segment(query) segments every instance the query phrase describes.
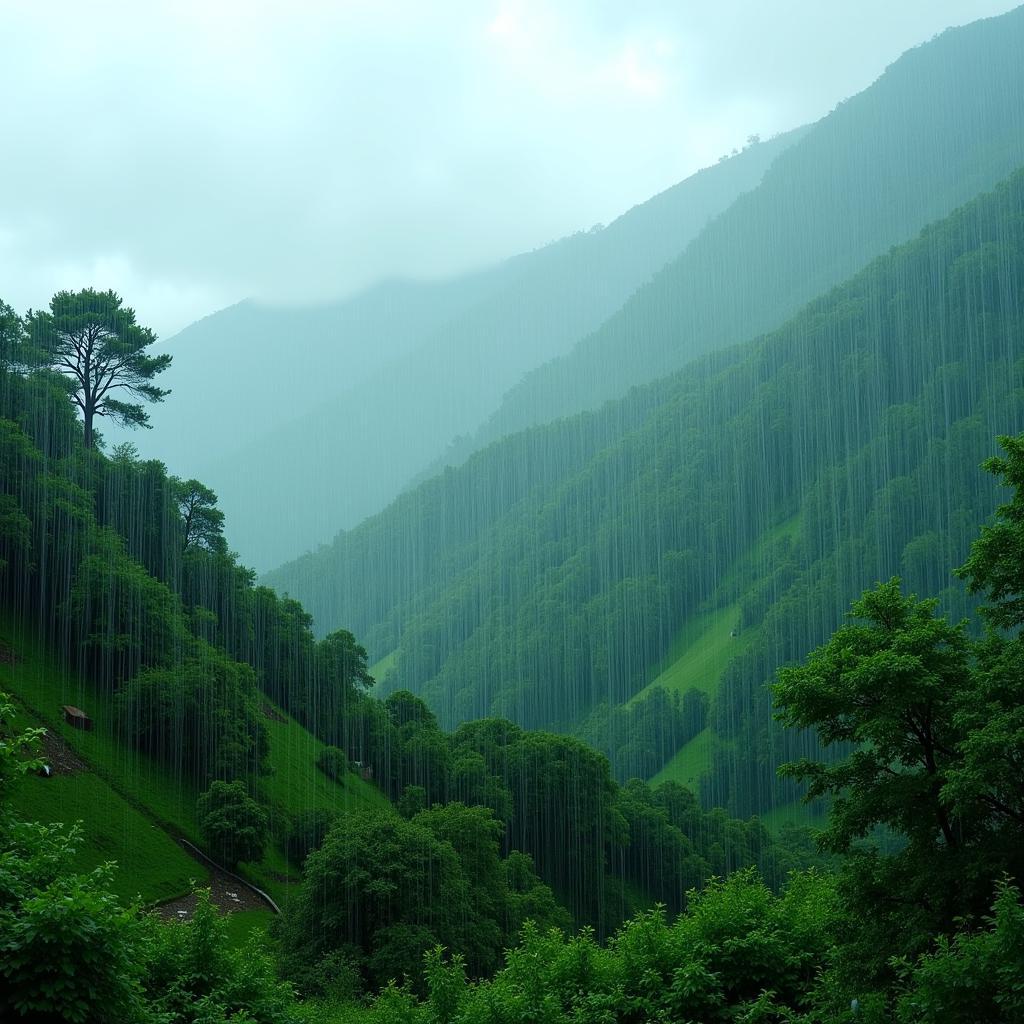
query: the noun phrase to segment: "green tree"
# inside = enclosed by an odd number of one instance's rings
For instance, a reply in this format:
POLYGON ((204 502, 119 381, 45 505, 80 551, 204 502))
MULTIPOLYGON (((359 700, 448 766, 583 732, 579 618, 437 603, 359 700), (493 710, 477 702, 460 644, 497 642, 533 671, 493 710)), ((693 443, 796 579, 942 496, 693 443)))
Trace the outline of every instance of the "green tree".
POLYGON ((879 824, 888 826, 922 844, 941 843, 952 850, 963 842, 962 824, 943 790, 961 735, 954 720, 958 696, 970 674, 970 648, 963 624, 954 626, 935 614, 936 601, 903 596, 896 578, 864 594, 852 607, 851 616, 862 621, 842 626, 827 643, 811 654, 804 665, 781 670, 773 690, 779 720, 792 728, 814 729, 825 746, 843 744, 850 753, 831 764, 806 759, 784 766, 784 773, 809 783, 809 797, 831 795, 834 804, 825 836, 828 847, 841 853, 879 824))
POLYGON ((456 852, 467 882, 472 913, 459 922, 458 937, 455 948, 463 952, 471 972, 476 975, 491 973, 499 965, 501 950, 508 937, 505 932, 507 901, 507 876, 500 857, 499 844, 504 828, 486 807, 467 807, 460 803, 451 803, 419 812, 412 821, 426 827, 441 841, 449 843, 456 852))
POLYGON ((170 482, 174 499, 181 517, 183 537, 182 547, 185 551, 191 548, 203 548, 219 553, 227 549, 223 535, 225 514, 217 507, 217 497, 214 491, 196 479, 182 480, 171 476, 170 482))
POLYGON ((219 913, 209 898, 209 890, 198 890, 196 908, 191 920, 164 925, 151 921, 150 941, 143 985, 155 1011, 154 1024, 271 1024, 293 1024, 299 1019, 290 987, 277 979, 274 961, 268 951, 254 938, 243 948, 233 948, 227 916, 219 913))
POLYGON ((287 854, 292 863, 301 866, 311 851, 319 847, 339 816, 335 811, 324 808, 308 808, 298 813, 293 820, 289 829, 286 844, 287 854))
POLYGON ((148 426, 148 415, 140 402, 160 402, 169 392, 153 384, 154 378, 171 364, 171 354, 152 355, 147 351, 157 338, 152 330, 137 323, 134 309, 123 306, 121 297, 112 291, 101 292, 88 288, 77 292, 59 291, 51 300, 48 310, 28 313, 26 325, 34 363, 54 369, 66 378, 68 394, 81 411, 84 423, 84 444, 90 448, 94 446, 94 418, 104 415, 125 426, 148 426), (126 402, 116 398, 115 394, 122 394, 136 401, 126 402))
POLYGON ((248 795, 244 783, 237 781, 230 783, 216 780, 197 802, 197 815, 200 831, 211 852, 231 869, 242 861, 257 861, 261 859, 268 837, 268 818, 261 806, 248 795))
POLYGON ((321 751, 317 759, 317 765, 322 772, 330 778, 336 781, 341 781, 350 769, 350 762, 344 751, 334 746, 326 746, 321 751))
POLYGON ((220 650, 195 640, 184 659, 173 667, 147 668, 124 684, 117 698, 118 718, 123 732, 138 749, 176 768, 203 786, 212 778, 233 779, 253 778, 263 772, 269 745, 267 730, 258 706, 259 697, 251 666, 231 660, 220 650))
POLYGON ((467 883, 458 856, 450 844, 437 838, 425 824, 378 812, 362 812, 345 815, 306 860, 302 887, 290 903, 284 929, 284 942, 294 973, 339 950, 351 950, 373 982, 380 984, 408 972, 425 949, 439 943, 451 946, 459 939, 461 922, 474 913, 469 901, 467 883), (413 961, 403 960, 414 948, 413 961))
POLYGON ((983 526, 966 563, 955 572, 959 577, 966 580, 972 593, 986 593, 990 602, 983 611, 993 625, 1007 629, 1024 624, 1024 526, 1024 434, 1015 437, 1001 436, 998 441, 1006 457, 993 456, 983 463, 983 469, 997 476, 1004 485, 1014 490, 1011 499, 997 508, 994 521, 983 526))
POLYGON ((0 371, 18 366, 23 349, 24 329, 23 321, 8 304, 0 300, 0 371))

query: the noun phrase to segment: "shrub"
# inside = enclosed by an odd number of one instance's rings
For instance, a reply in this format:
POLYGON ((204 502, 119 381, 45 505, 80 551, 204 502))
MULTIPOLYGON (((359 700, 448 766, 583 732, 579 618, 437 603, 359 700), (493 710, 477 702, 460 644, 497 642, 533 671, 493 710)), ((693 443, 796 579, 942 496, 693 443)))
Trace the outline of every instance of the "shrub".
POLYGON ((317 765, 331 780, 339 781, 351 768, 348 758, 344 751, 334 746, 327 746, 322 750, 317 761, 317 765))
POLYGON ((243 783, 239 781, 229 783, 216 780, 197 802, 197 814, 200 830, 210 851, 231 869, 242 861, 257 861, 261 859, 268 835, 268 818, 260 805, 249 796, 243 783))
POLYGON ((286 841, 286 849, 288 857, 294 864, 301 865, 312 850, 319 848, 328 832, 336 821, 338 816, 335 812, 321 808, 313 808, 299 813, 293 820, 286 841))

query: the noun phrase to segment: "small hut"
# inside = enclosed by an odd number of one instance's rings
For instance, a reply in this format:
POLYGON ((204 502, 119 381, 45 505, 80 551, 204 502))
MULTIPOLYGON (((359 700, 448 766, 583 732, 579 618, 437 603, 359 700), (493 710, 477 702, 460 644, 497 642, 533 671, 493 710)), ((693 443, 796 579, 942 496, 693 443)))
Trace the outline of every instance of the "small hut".
POLYGON ((93 727, 92 721, 84 711, 74 706, 68 705, 63 705, 63 712, 65 721, 73 727, 79 729, 87 731, 91 731, 93 727))

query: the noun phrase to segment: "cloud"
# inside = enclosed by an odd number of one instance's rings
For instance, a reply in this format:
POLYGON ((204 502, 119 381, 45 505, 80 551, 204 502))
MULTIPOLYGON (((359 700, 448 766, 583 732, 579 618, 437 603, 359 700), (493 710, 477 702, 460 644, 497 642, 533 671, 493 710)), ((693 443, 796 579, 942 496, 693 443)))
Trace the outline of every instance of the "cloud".
POLYGON ((777 4, 720 0, 716 3, 489 0, 244 3, 225 0, 90 4, 9 0, 0 9, 4 59, 0 67, 0 128, 0 290, 17 307, 40 306, 57 287, 114 286, 163 334, 245 295, 272 301, 309 301, 345 294, 382 276, 446 274, 494 260, 611 218, 760 132, 764 136, 816 117, 868 83, 903 50, 951 24, 1009 9, 1006 0, 862 0, 790 0, 777 4))

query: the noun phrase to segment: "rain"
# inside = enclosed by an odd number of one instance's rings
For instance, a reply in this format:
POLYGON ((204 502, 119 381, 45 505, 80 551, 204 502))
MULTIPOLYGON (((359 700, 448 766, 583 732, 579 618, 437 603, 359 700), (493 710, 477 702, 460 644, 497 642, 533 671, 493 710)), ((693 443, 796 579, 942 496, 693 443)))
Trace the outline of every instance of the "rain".
POLYGON ((1024 1022, 1024 634, 1024 10, 1004 1, 791 6, 783 13, 735 0, 712 12, 565 2, 371 5, 164 5, 96 11, 13 4, 0 18, 12 54, 0 82, 20 102, 0 111, 10 148, 0 198, 0 1019, 96 1022, 315 1022, 345 1024, 559 1022, 1024 1022))

